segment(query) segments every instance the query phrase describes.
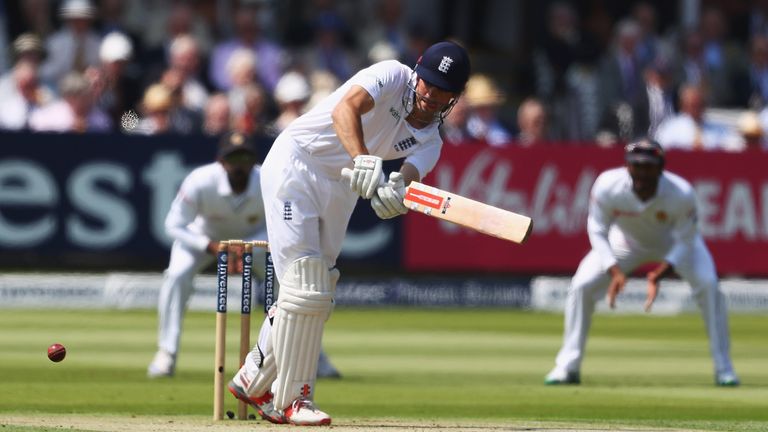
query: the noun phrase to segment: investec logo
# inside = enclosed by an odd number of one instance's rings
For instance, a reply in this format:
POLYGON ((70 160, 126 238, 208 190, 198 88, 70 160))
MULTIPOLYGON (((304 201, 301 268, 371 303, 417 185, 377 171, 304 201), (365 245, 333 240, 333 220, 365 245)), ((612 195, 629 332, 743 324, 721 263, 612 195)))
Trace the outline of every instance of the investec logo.
POLYGON ((244 260, 246 264, 243 267, 243 275, 241 305, 241 313, 248 314, 251 312, 252 274, 251 270, 252 268, 252 254, 244 254, 244 260))
POLYGON ((226 312, 227 306, 227 273, 228 253, 220 253, 219 258, 217 276, 217 312, 226 312))

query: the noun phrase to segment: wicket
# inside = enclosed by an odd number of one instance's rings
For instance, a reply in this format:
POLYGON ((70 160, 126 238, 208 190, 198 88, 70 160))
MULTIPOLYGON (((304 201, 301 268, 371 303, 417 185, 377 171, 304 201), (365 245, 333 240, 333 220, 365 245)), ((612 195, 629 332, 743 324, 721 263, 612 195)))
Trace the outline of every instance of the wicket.
MULTIPOLYGON (((244 363, 246 356, 251 349, 250 340, 250 315, 252 303, 252 271, 253 247, 260 247, 266 249, 264 290, 265 294, 264 311, 267 312, 274 300, 274 271, 267 241, 255 241, 230 240, 220 242, 217 257, 217 282, 216 307, 214 383, 214 397, 213 420, 222 420, 224 415, 225 364, 226 350, 226 326, 229 252, 231 247, 242 247, 242 284, 241 303, 239 367, 244 363)), ((248 404, 238 400, 237 418, 241 420, 247 419, 248 404)))

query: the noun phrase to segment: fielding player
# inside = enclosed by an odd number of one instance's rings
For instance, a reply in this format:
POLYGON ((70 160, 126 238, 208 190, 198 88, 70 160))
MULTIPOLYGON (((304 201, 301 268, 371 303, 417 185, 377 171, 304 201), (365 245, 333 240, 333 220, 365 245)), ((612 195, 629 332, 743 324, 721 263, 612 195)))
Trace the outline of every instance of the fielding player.
POLYGON ((690 184, 679 176, 664 170, 665 156, 662 147, 655 141, 644 139, 625 146, 626 166, 605 171, 596 180, 592 189, 588 221, 588 233, 592 249, 581 262, 568 290, 565 311, 565 327, 563 345, 556 358, 556 366, 546 377, 545 384, 579 384, 581 363, 596 302, 607 292, 607 301, 612 309, 615 305, 616 296, 623 290, 628 275, 640 265, 651 262, 660 263, 647 274, 648 297, 644 308, 649 311, 658 292, 660 280, 674 272, 688 282, 704 319, 714 365, 715 383, 721 386, 736 386, 740 383, 731 363, 728 321, 725 299, 720 289, 714 262, 698 230, 695 192, 690 184))
POLYGON ((332 418, 314 405, 315 373, 324 324, 332 311, 335 286, 340 273, 334 268, 350 217, 359 197, 369 199, 377 215, 385 220, 407 212, 403 202, 405 184, 422 178, 436 165, 442 144, 437 128, 462 93, 470 72, 469 58, 463 47, 451 42, 441 42, 428 47, 413 69, 396 61, 384 61, 363 69, 311 110, 297 119, 276 139, 263 165, 262 173, 271 180, 262 184, 270 243, 280 288, 271 332, 262 331, 262 337, 230 384, 230 391, 242 400, 250 402, 270 421, 304 425, 328 425, 332 418), (382 171, 382 160, 405 159, 399 172, 392 172, 387 181, 382 171), (341 177, 341 168, 352 168, 352 180, 341 177))
MULTIPOLYGON (((158 350, 147 371, 149 378, 170 376, 174 374, 181 334, 183 316, 193 289, 193 278, 202 269, 212 264, 216 257, 220 240, 238 239, 251 240, 266 240, 266 228, 257 153, 253 142, 244 135, 237 133, 223 135, 219 145, 217 161, 195 169, 185 178, 168 214, 165 222, 167 233, 174 239, 169 263, 159 297, 158 310, 159 327, 158 334, 158 350)), ((324 355, 321 360, 322 370, 317 373, 321 376, 336 377, 340 374, 324 355)), ((230 255, 235 266, 234 270, 241 271, 241 251, 233 251, 230 255)), ((259 248, 254 248, 254 263, 264 262, 264 251, 259 248)), ((264 280, 264 266, 254 265, 253 271, 257 279, 264 280)))

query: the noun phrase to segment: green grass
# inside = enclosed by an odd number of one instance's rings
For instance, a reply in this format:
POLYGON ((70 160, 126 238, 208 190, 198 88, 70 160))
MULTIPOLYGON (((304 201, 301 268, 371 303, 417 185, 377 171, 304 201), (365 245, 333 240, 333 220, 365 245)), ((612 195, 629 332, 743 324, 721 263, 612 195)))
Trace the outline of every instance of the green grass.
MULTIPOLYGON (((740 388, 718 388, 713 385, 712 366, 701 319, 696 314, 670 317, 596 315, 583 369, 581 386, 551 387, 542 384, 559 347, 562 329, 562 315, 495 309, 349 309, 338 307, 326 328, 324 346, 345 377, 341 380, 321 380, 316 393, 317 403, 341 422, 369 419, 488 422, 514 425, 529 422, 556 422, 560 424, 663 428, 735 431, 768 430, 768 315, 731 315, 732 356, 743 383, 740 388)), ((179 416, 209 420, 212 405, 213 313, 188 313, 176 378, 152 381, 145 378, 146 367, 154 352, 156 319, 154 311, 37 311, 1 310, 0 315, 0 415, 53 417, 75 414, 140 418, 144 416, 179 416), (46 346, 58 341, 69 349, 66 360, 52 364, 46 357, 46 346)), ((230 314, 228 365, 236 363, 237 314, 230 314)), ((18 426, 15 430, 31 431, 48 430, 18 426)), ((261 322, 254 318, 254 338, 261 322)), ((235 409, 228 397, 228 409, 235 409)))

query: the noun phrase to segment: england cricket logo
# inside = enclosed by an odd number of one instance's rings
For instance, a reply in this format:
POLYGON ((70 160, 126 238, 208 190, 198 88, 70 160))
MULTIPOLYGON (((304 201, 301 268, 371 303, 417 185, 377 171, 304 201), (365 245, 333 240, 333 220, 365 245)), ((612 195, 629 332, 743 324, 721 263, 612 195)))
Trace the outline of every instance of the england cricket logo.
POLYGON ((441 61, 438 67, 439 71, 447 74, 448 72, 450 67, 454 60, 448 56, 444 56, 441 61))

